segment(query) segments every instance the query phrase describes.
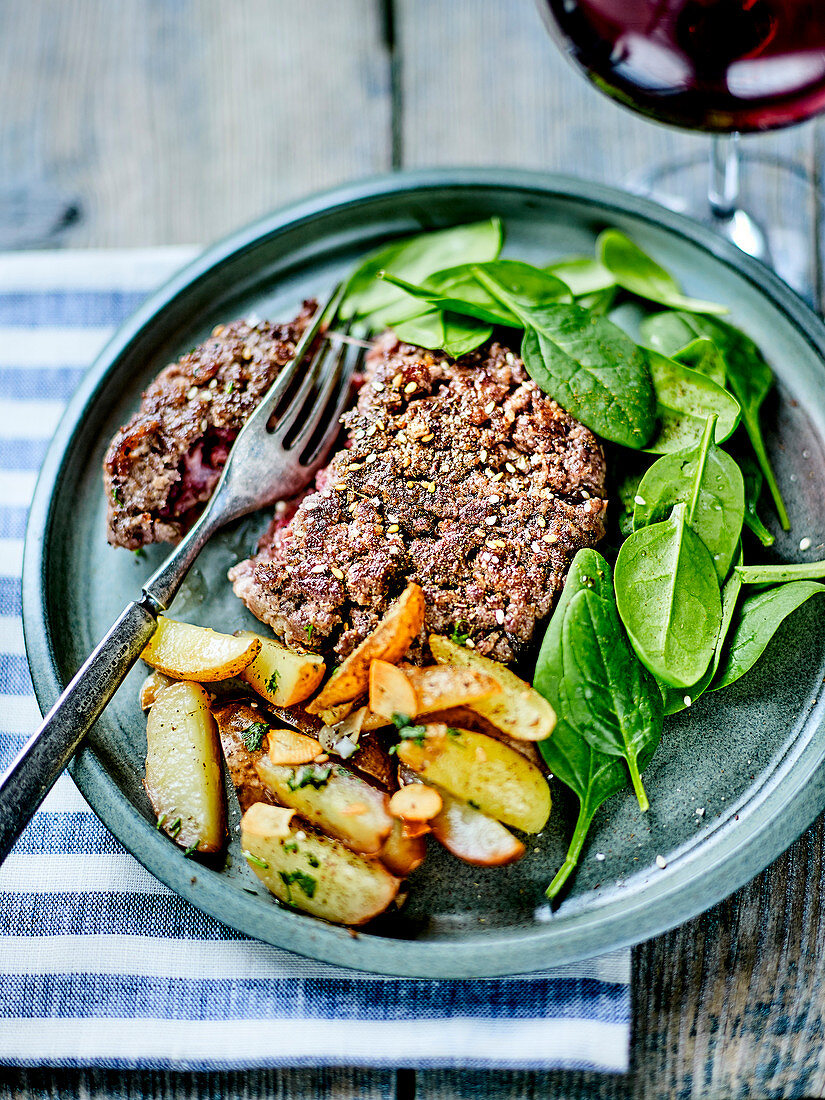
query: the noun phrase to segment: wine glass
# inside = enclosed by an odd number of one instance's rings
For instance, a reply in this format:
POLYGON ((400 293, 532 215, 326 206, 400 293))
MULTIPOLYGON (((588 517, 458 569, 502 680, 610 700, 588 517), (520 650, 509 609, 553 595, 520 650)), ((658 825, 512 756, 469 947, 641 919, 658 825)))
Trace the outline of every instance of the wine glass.
MULTIPOLYGON (((706 207, 691 210, 689 196, 697 196, 695 160, 657 168, 638 189, 669 206, 706 218, 743 250, 775 266, 767 222, 761 222, 757 211, 743 209, 740 187, 740 134, 792 126, 825 109, 825 5, 822 0, 537 0, 552 35, 597 88, 620 103, 659 122, 712 134, 706 207)), ((791 219, 799 201, 799 189, 813 187, 804 172, 756 158, 762 172, 785 172, 780 184, 786 214, 791 219)))

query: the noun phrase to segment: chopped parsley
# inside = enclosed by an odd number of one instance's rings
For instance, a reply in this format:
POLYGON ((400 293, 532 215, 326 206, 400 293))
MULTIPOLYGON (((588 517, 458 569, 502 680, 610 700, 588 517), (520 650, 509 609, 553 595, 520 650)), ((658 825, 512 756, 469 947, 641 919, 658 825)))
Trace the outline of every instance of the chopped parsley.
POLYGON ((242 734, 243 743, 250 752, 259 751, 261 748, 264 736, 268 733, 270 727, 266 723, 260 722, 250 724, 242 734))
POLYGON ((461 646, 465 646, 470 636, 469 628, 469 624, 466 620, 460 619, 453 626, 449 637, 452 642, 461 646))
POLYGON ((310 623, 305 629, 305 632, 307 636, 307 643, 310 644, 312 640, 312 637, 314 629, 314 624, 310 623))
POLYGON ((474 799, 468 799, 468 805, 477 810, 480 811, 481 807, 474 799))
POLYGON ((232 393, 234 389, 234 381, 229 381, 224 388, 224 392, 228 395, 232 393))
POLYGON ((177 838, 182 828, 182 821, 180 817, 177 817, 171 824, 166 831, 170 837, 177 838))
POLYGON ((293 769, 287 780, 287 786, 294 791, 310 785, 317 789, 322 788, 328 781, 332 772, 332 764, 322 765, 310 765, 297 769, 293 769))
POLYGON ((137 560, 145 557, 145 551, 143 547, 139 547, 133 551, 134 556, 137 560))
POLYGON ((184 852, 184 856, 188 857, 197 851, 198 843, 196 843, 187 848, 184 852))
POLYGON ((157 819, 156 825, 156 829, 159 831, 165 822, 167 817, 167 813, 162 813, 157 819))
POLYGON ((298 844, 296 840, 291 840, 284 843, 283 847, 286 852, 294 853, 298 851, 298 844))
POLYGON ((448 736, 453 737, 459 737, 461 732, 461 731, 453 727, 448 727, 446 732, 448 736))
POLYGON ((111 495, 115 503, 122 506, 123 504, 123 500, 117 487, 113 487, 111 495))
POLYGON ((298 885, 306 896, 310 898, 314 896, 317 886, 317 880, 313 877, 303 872, 295 870, 288 872, 279 872, 280 876, 287 888, 289 895, 289 889, 292 884, 298 885))
POLYGON ((273 694, 277 693, 279 677, 279 671, 276 669, 269 678, 266 683, 266 687, 267 691, 273 694))
MULTIPOLYGON (((400 740, 410 740, 419 745, 423 745, 426 735, 426 726, 422 725, 411 725, 408 717, 399 714, 393 715, 393 721, 397 728, 400 740)), ((390 746, 389 753, 393 754, 397 753, 398 748, 398 744, 390 746)))
POLYGON ((318 868, 320 866, 320 862, 316 856, 312 853, 308 853, 307 858, 309 865, 314 868, 318 868))
POLYGON ((249 852, 248 850, 244 850, 242 854, 244 855, 248 862, 260 867, 263 869, 269 869, 269 864, 264 860, 253 853, 249 852))

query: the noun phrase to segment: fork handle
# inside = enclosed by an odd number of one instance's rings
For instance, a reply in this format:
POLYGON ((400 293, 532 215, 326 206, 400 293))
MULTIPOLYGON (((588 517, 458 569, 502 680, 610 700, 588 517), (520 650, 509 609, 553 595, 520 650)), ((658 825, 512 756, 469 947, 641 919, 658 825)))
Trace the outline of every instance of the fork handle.
POLYGON ((149 600, 145 601, 149 606, 136 602, 130 603, 66 688, 0 781, 0 864, 60 774, 119 686, 157 628, 156 615, 149 600))

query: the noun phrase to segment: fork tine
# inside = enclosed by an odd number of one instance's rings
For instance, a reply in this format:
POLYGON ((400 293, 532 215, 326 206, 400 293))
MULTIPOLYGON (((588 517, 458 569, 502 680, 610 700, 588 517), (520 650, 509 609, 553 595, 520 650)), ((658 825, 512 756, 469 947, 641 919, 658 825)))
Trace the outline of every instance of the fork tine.
POLYGON ((303 422, 303 414, 312 410, 318 400, 322 399, 325 378, 329 372, 327 364, 336 359, 329 338, 325 336, 321 345, 307 366, 306 372, 297 391, 291 398, 288 405, 279 416, 272 433, 275 440, 293 449, 295 440, 290 437, 290 433, 303 422), (319 392, 313 399, 308 400, 317 382, 319 386, 319 392))
POLYGON ((250 427, 253 423, 265 425, 292 384, 301 365, 305 362, 307 350, 312 344, 325 322, 331 322, 335 315, 343 295, 343 285, 339 283, 324 302, 319 305, 311 321, 299 339, 292 359, 279 375, 249 418, 245 427, 250 427))
POLYGON ((303 452, 299 458, 303 465, 313 468, 325 460, 338 435, 340 427, 340 418, 349 400, 352 377, 364 358, 366 349, 359 349, 351 365, 345 370, 341 367, 346 361, 350 350, 345 343, 337 360, 335 373, 330 380, 326 399, 319 402, 300 438, 301 445, 310 446, 315 431, 325 415, 328 419, 328 427, 324 434, 310 453, 303 452))
MULTIPOLYGON (((324 418, 324 414, 329 410, 330 398, 336 393, 350 350, 346 342, 342 342, 337 349, 331 349, 331 354, 327 356, 319 379, 318 390, 310 406, 306 408, 305 414, 301 419, 297 432, 289 441, 290 449, 299 452, 307 445, 324 418)), ((352 374, 352 370, 346 370, 347 386, 352 374)))

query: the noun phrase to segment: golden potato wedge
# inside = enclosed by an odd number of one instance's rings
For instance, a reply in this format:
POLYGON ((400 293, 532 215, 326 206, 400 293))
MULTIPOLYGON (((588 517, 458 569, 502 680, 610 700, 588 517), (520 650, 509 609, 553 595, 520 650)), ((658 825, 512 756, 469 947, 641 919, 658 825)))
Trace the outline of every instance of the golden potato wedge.
POLYGON ((393 724, 391 718, 376 714, 367 708, 362 723, 362 730, 367 731, 373 731, 385 728, 393 724))
POLYGON ((199 684, 184 681, 170 684, 159 692, 149 713, 147 724, 147 753, 144 785, 161 829, 182 847, 206 853, 221 850, 225 835, 225 812, 216 727, 210 711, 208 695, 199 684))
POLYGON ((411 582, 402 594, 389 609, 374 631, 354 650, 332 674, 320 693, 307 707, 310 713, 318 714, 325 709, 347 701, 356 699, 367 691, 369 683, 369 668, 373 660, 384 660, 394 665, 406 653, 412 641, 420 632, 423 626, 425 609, 423 593, 419 585, 411 582))
POLYGON ((413 836, 408 835, 404 823, 400 820, 396 820, 390 833, 380 853, 380 859, 392 873, 400 878, 405 878, 424 863, 426 855, 426 842, 423 835, 413 836))
POLYGON ((555 712, 545 698, 504 666, 483 656, 440 635, 430 635, 429 642, 431 652, 438 663, 462 666, 487 675, 499 681, 501 690, 467 705, 515 740, 539 741, 549 737, 556 723, 555 712))
POLYGON ((529 833, 537 833, 544 827, 549 816, 551 801, 549 786, 540 770, 514 749, 487 735, 437 724, 426 726, 426 735, 420 739, 402 740, 397 749, 398 759, 418 774, 427 782, 477 806, 480 811, 504 823, 529 833))
POLYGON ((526 847, 503 824, 442 790, 443 809, 429 821, 432 833, 445 848, 462 861, 478 866, 497 866, 514 862, 523 856, 526 847))
POLYGON ((430 821, 442 810, 443 802, 441 794, 434 788, 422 783, 411 783, 402 787, 391 796, 389 804, 389 810, 392 815, 406 822, 423 822, 430 821))
POLYGON ((153 704, 159 692, 165 687, 174 682, 173 679, 154 669, 144 680, 140 690, 139 701, 142 710, 149 710, 153 704))
POLYGON ((229 702, 219 706, 213 706, 213 715, 217 723, 221 744, 229 773, 237 794, 242 812, 257 802, 273 803, 275 799, 268 787, 264 785, 255 768, 255 763, 267 754, 269 721, 259 710, 246 703, 229 702))
MULTIPOLYGON (((319 719, 325 724, 329 726, 334 726, 338 724, 351 714, 356 706, 357 700, 353 699, 342 703, 316 711, 310 711, 310 717, 316 714, 319 719)), ((308 709, 312 704, 307 705, 308 709)))
POLYGON ((396 769, 394 760, 383 746, 373 734, 362 732, 356 752, 347 762, 353 766, 362 773, 374 779, 383 787, 390 790, 394 789, 396 785, 396 769))
POLYGON ((274 764, 281 765, 297 765, 309 763, 323 753, 323 748, 318 741, 299 732, 291 729, 270 727, 267 736, 269 746, 268 751, 269 760, 274 764))
POLYGON ((394 665, 382 660, 372 660, 369 672, 369 707, 372 713, 392 719, 397 715, 410 717, 418 713, 419 701, 411 682, 406 673, 394 665))
POLYGON ((143 660, 152 667, 176 679, 207 683, 226 679, 240 673, 260 652, 259 639, 243 639, 161 616, 155 633, 141 655, 143 660))
POLYGON ((322 680, 326 667, 323 658, 315 654, 294 652, 278 641, 247 631, 237 631, 234 636, 248 640, 257 639, 260 643, 260 653, 241 671, 241 678, 260 695, 274 705, 286 707, 302 702, 311 696, 322 680))
POLYGON ((418 704, 417 710, 409 713, 416 717, 455 707, 470 705, 487 698, 500 691, 501 685, 497 679, 483 671, 449 664, 422 668, 410 668, 404 672, 415 692, 418 704))
POLYGON ((275 765, 265 756, 254 764, 259 777, 281 804, 294 808, 298 814, 327 834, 340 840, 355 851, 373 855, 379 853, 392 828, 393 820, 388 811, 388 796, 360 777, 333 762, 295 767, 275 765))
POLYGON ((283 902, 303 911, 336 923, 351 925, 364 924, 387 908, 397 895, 400 882, 379 860, 367 860, 331 838, 288 826, 286 833, 277 808, 258 804, 246 811, 241 822, 241 845, 249 866, 273 894, 283 902))

